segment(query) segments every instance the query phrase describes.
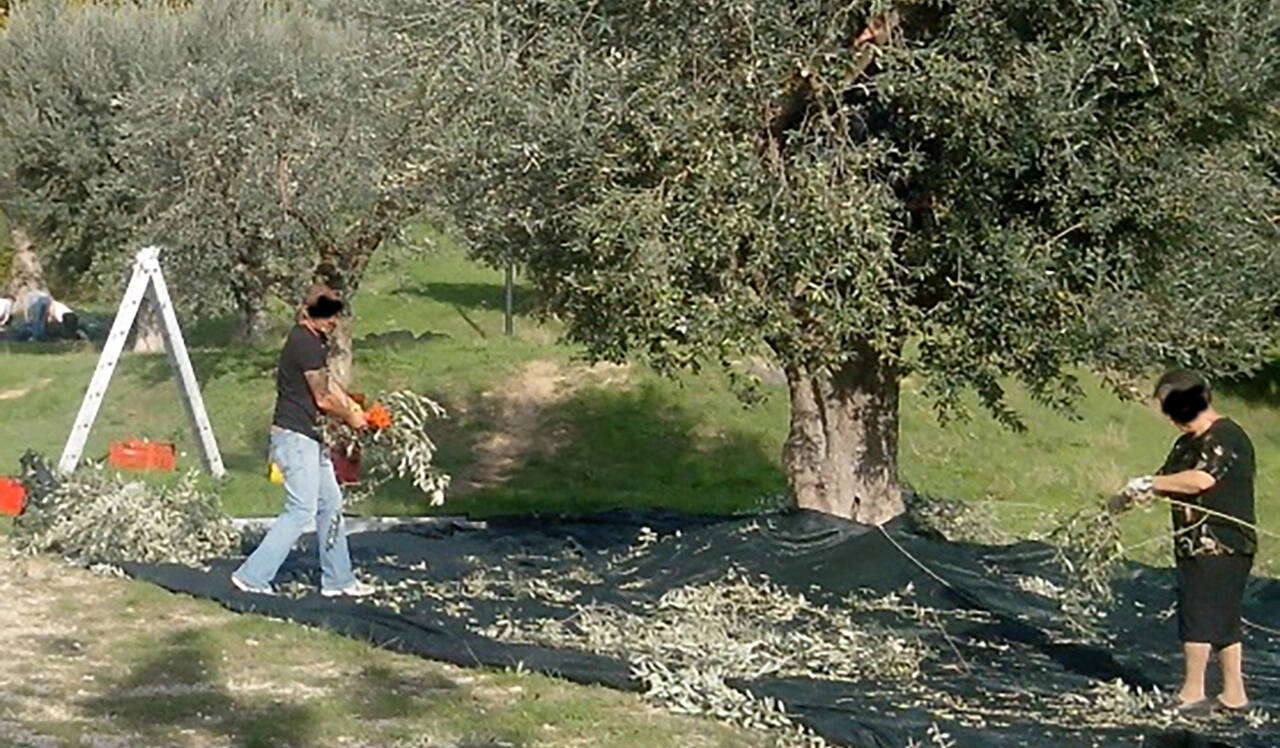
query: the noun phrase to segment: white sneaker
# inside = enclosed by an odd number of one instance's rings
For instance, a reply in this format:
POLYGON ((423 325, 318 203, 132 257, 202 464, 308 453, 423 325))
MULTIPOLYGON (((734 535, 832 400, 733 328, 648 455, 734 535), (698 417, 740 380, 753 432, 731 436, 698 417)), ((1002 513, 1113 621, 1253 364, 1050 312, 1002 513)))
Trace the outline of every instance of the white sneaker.
POLYGON ((240 591, 257 594, 270 595, 275 595, 274 590, 268 585, 261 587, 254 586, 242 580, 233 573, 230 578, 233 585, 240 591))
POLYGON ((372 595, 377 591, 375 587, 362 581, 356 580, 345 587, 337 589, 322 589, 321 594, 326 597, 337 597, 341 596, 352 597, 364 597, 372 595))

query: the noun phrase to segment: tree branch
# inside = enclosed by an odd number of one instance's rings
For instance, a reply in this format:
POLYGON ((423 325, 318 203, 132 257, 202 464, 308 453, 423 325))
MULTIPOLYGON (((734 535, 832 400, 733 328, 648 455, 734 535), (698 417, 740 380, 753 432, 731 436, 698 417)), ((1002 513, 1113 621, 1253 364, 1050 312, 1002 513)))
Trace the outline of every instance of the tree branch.
MULTIPOLYGON (((846 89, 864 75, 874 60, 876 48, 886 46, 901 23, 899 14, 896 10, 874 17, 850 44, 856 52, 853 66, 841 80, 841 88, 846 89)), ((803 121, 812 102, 814 90, 810 72, 802 69, 793 79, 791 88, 774 114, 769 126, 770 142, 779 150, 788 132, 798 127, 803 121)))

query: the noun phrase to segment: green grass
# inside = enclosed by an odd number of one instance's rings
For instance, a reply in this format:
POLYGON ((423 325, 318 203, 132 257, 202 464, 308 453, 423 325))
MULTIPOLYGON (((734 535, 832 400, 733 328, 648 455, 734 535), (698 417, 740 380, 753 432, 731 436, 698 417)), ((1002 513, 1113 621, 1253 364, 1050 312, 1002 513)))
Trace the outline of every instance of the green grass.
MULTIPOLYGON (((12 608, 6 631, 24 644, 0 659, 0 744, 8 745, 13 724, 28 735, 17 744, 59 745, 414 746, 689 746, 763 746, 765 738, 707 721, 667 715, 643 704, 638 696, 598 687, 577 686, 536 674, 460 668, 392 652, 333 633, 257 616, 231 614, 213 603, 175 595, 145 583, 103 578, 44 558, 13 560, 0 587, 12 608)), ((9 553, 0 537, 0 553, 9 553)))
MULTIPOLYGON (((211 603, 174 596, 148 584, 96 578, 42 559, 14 562, 37 570, 0 576, 0 597, 48 609, 17 616, 31 626, 30 646, 0 662, 0 743, 5 719, 62 745, 125 736, 137 745, 212 740, 240 745, 437 744, 480 746, 513 745, 751 745, 763 741, 713 724, 656 714, 628 695, 567 685, 542 676, 453 669, 306 627, 224 612, 211 603)), ((615 507, 659 507, 694 512, 731 512, 785 489, 778 459, 787 426, 787 392, 766 386, 764 403, 744 409, 718 372, 671 381, 633 367, 600 375, 580 375, 571 393, 544 403, 524 449, 499 481, 451 500, 441 511, 476 515, 586 511, 615 507)), ((356 388, 371 392, 406 386, 442 399, 456 417, 439 431, 441 467, 460 477, 475 468, 481 447, 503 418, 494 398, 534 362, 572 373, 575 350, 555 342, 558 330, 529 319, 530 296, 521 288, 514 338, 502 335, 501 274, 472 264, 448 249, 417 259, 390 253, 373 270, 357 299, 356 388)), ((902 388, 902 476, 921 492, 979 502, 1015 534, 1048 530, 1055 514, 1079 507, 1158 465, 1176 433, 1151 407, 1119 401, 1085 375, 1086 396, 1074 420, 1044 409, 1014 388, 1010 401, 1024 416, 1029 430, 1014 434, 978 411, 968 421, 941 427, 911 379, 902 388)), ((193 359, 230 474, 222 488, 226 508, 242 516, 277 512, 280 489, 265 478, 267 432, 274 387, 275 342, 258 348, 229 346, 229 322, 216 320, 188 330, 193 359)), ((26 347, 0 347, 0 474, 16 472, 18 457, 29 447, 57 459, 96 361, 97 352, 77 346, 26 347)), ((128 355, 119 367, 86 453, 101 458, 110 440, 128 437, 173 439, 184 468, 198 463, 165 356, 128 355)), ((1279 530, 1280 370, 1279 366, 1220 395, 1220 409, 1240 421, 1254 438, 1260 461, 1258 500, 1261 523, 1279 530)), ((393 485, 358 510, 371 513, 424 513, 430 510, 405 486, 393 485)), ((1155 506, 1122 519, 1131 544, 1166 533, 1167 511, 1155 506)), ((1167 542, 1156 542, 1136 554, 1144 561, 1167 563, 1167 542)), ((1280 549, 1264 540, 1259 572, 1273 574, 1280 549)), ((288 323, 282 308, 269 338, 277 342, 288 323)), ((11 522, 0 517, 0 547, 11 522)))
MULTIPOLYGON (((586 380, 569 396, 550 403, 540 415, 532 447, 511 467, 507 480, 452 499, 441 511, 479 516, 517 512, 575 512, 622 506, 661 507, 694 512, 727 512, 751 506, 760 496, 785 490, 778 458, 787 427, 786 389, 766 386, 764 404, 744 409, 718 372, 670 381, 633 366, 620 385, 586 380)), ((388 253, 372 270, 356 300, 356 389, 373 392, 406 386, 441 399, 458 416, 439 431, 441 467, 459 476, 475 465, 478 445, 496 424, 490 393, 535 360, 570 366, 577 352, 556 342, 557 328, 538 324, 526 314, 533 303, 527 288, 518 287, 515 337, 503 336, 501 273, 475 265, 447 247, 420 258, 404 252, 388 253)), ((982 501, 1014 532, 1046 530, 1054 513, 1075 508, 1158 466, 1176 433, 1150 406, 1120 401, 1083 375, 1086 396, 1074 420, 1040 407, 1014 387, 1010 399, 1028 423, 1026 433, 1013 433, 978 411, 966 422, 940 427, 914 381, 903 384, 901 474, 916 488, 931 495, 982 501)), ((278 342, 252 349, 227 345, 227 323, 212 323, 191 329, 192 355, 229 472, 222 494, 228 510, 239 515, 272 514, 278 509, 278 489, 265 479, 266 444, 278 342)), ((0 400, 0 473, 13 469, 27 447, 57 457, 97 358, 92 351, 66 346, 38 350, 16 345, 0 349, 0 391, 31 389, 24 395, 0 400)), ((104 456, 109 440, 133 436, 176 440, 187 467, 197 462, 165 357, 130 355, 122 361, 89 444, 88 456, 104 456)), ((1259 452, 1259 517, 1268 526, 1280 507, 1280 479, 1271 467, 1280 461, 1280 372, 1273 371, 1220 397, 1220 409, 1239 420, 1252 435, 1259 452)), ((393 485, 358 510, 371 513, 425 513, 430 510, 405 486, 393 485)), ((1163 507, 1125 517, 1126 540, 1134 542, 1162 533, 1168 522, 1163 507)), ((1162 562, 1168 549, 1158 542, 1145 547, 1141 559, 1162 562)), ((1264 542, 1261 570, 1272 571, 1280 550, 1264 542)), ((287 323, 282 309, 270 339, 279 339, 287 323)))
MULTIPOLYGON (((1120 401, 1090 376, 1081 377, 1087 394, 1073 419, 1035 404, 1015 388, 1010 401, 1023 415, 1029 430, 1015 434, 981 413, 966 422, 940 427, 910 381, 904 388, 901 459, 903 475, 917 488, 931 495, 981 501, 1003 519, 1004 526, 1015 533, 1042 531, 1052 526, 1052 513, 1072 510, 1117 490, 1129 477, 1150 473, 1159 467, 1178 432, 1152 405, 1120 401)), ((1274 369, 1247 386, 1228 388, 1216 396, 1218 409, 1241 423, 1251 436, 1258 456, 1257 506, 1260 523, 1280 531, 1280 474, 1274 466, 1280 464, 1280 400, 1273 388, 1274 369)), ((1167 533, 1169 518, 1166 505, 1155 504, 1125 515, 1121 521, 1126 544, 1135 544, 1167 533)), ((1169 563, 1168 542, 1147 543, 1134 557, 1149 563, 1169 563)), ((1280 548, 1263 538, 1259 572, 1275 574, 1280 548)))
MULTIPOLYGON (((562 431, 567 436, 554 455, 531 455, 506 484, 470 494, 442 510, 480 515, 529 510, 556 512, 634 505, 660 506, 691 511, 728 511, 750 504, 761 491, 780 491, 785 484, 776 459, 780 445, 775 431, 758 429, 765 412, 784 418, 778 402, 758 411, 745 411, 717 375, 679 383, 643 371, 632 371, 625 391, 590 386, 547 410, 543 432, 562 431)), ((512 339, 503 335, 501 274, 470 263, 456 253, 444 252, 410 264, 389 260, 374 270, 353 304, 357 316, 355 389, 372 392, 407 387, 436 397, 462 416, 441 427, 441 465, 455 475, 464 472, 474 459, 473 446, 491 425, 481 394, 516 375, 529 362, 550 360, 569 367, 576 351, 556 343, 557 332, 520 313, 512 339)), ((271 514, 278 510, 278 489, 265 480, 267 432, 274 395, 276 344, 255 348, 226 345, 227 324, 200 325, 190 333, 193 360, 229 475, 222 490, 226 508, 237 515, 271 514)), ((96 361, 96 353, 73 346, 53 346, 39 351, 16 344, 0 348, 0 391, 31 391, 0 403, 0 466, 14 466, 27 447, 54 457, 59 454, 96 361)), ((121 361, 86 449, 87 457, 102 458, 110 441, 131 436, 177 442, 181 465, 198 466, 197 455, 164 355, 127 355, 121 361)), ((359 510, 376 513, 425 513, 424 502, 405 487, 394 485, 359 510)), ((527 291, 520 289, 516 307, 528 309, 527 291)), ((278 338, 286 327, 282 320, 269 337, 278 338)))

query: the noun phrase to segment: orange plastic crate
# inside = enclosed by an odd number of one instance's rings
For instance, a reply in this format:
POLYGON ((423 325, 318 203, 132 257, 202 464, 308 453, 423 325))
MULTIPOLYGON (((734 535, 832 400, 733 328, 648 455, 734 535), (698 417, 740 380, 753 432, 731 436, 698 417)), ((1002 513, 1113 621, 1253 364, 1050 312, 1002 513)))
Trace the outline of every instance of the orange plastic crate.
POLYGON ((157 471, 173 471, 177 467, 174 444, 135 440, 112 442, 109 449, 108 464, 115 469, 157 471))
POLYGON ((12 478, 0 478, 0 515, 16 516, 22 513, 25 504, 26 494, 24 485, 20 480, 12 478))

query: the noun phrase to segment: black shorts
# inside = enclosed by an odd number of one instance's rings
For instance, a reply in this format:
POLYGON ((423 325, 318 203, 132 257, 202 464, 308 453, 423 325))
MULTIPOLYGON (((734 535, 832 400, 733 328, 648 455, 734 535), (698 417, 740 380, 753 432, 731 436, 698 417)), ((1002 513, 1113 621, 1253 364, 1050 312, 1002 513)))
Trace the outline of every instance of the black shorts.
POLYGON ((1207 643, 1218 649, 1239 643, 1242 636, 1242 600, 1253 562, 1253 556, 1237 555, 1203 556, 1177 559, 1179 640, 1185 643, 1207 643))

